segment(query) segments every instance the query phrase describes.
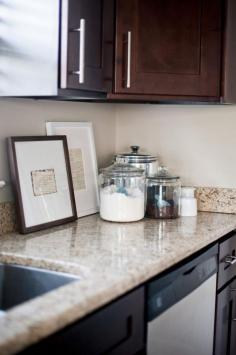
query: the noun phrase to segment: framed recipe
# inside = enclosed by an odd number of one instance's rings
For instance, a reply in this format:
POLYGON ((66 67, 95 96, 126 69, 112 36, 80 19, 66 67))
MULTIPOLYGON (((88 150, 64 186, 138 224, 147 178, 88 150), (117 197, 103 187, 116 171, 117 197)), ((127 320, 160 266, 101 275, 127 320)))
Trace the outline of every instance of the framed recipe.
POLYGON ((89 215, 98 212, 99 208, 98 181, 98 174, 96 154, 93 131, 92 124, 91 122, 47 122, 46 127, 48 135, 66 135, 68 144, 74 191, 78 217, 89 215))
POLYGON ((71 169, 70 171, 69 155, 66 137, 62 136, 45 137, 41 136, 37 137, 12 137, 8 139, 8 144, 10 167, 11 176, 13 187, 16 197, 17 210, 19 219, 20 233, 27 233, 36 231, 68 222, 74 221, 77 217, 75 201, 73 191, 71 169))

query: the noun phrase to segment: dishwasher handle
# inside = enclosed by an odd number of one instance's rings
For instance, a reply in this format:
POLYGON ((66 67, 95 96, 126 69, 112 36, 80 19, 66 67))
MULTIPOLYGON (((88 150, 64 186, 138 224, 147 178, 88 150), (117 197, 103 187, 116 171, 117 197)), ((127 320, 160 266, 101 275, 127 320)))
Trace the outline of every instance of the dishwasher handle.
POLYGON ((157 317, 166 310, 178 302, 189 294, 210 278, 213 275, 217 272, 217 259, 218 247, 213 247, 198 257, 181 267, 156 280, 150 282, 147 287, 147 315, 148 321, 151 321, 157 317))

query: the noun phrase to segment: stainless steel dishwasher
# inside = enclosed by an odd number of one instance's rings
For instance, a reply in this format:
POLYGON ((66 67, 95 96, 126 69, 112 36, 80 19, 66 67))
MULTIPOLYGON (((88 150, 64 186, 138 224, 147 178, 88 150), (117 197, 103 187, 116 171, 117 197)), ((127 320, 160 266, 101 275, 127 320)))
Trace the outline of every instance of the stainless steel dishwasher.
POLYGON ((148 322, 147 345, 147 355, 213 355, 213 349, 214 330, 215 312, 216 288, 217 257, 218 248, 216 246, 211 248, 193 260, 162 277, 149 283, 147 291, 148 301, 148 322))

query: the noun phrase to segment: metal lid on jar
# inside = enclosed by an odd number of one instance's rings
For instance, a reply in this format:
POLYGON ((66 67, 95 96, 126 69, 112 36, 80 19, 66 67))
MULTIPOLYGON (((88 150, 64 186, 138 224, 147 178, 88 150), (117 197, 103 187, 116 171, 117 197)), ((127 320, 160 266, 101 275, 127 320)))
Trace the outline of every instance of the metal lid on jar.
POLYGON ((156 175, 148 176, 147 175, 147 179, 152 180, 154 180, 160 182, 172 181, 172 182, 181 180, 179 176, 175 176, 171 175, 168 171, 168 168, 163 166, 160 166, 158 169, 158 173, 156 175))
POLYGON ((100 170, 102 174, 103 174, 110 177, 139 177, 144 176, 144 169, 137 168, 132 166, 129 164, 128 163, 128 159, 126 158, 118 158, 117 156, 115 163, 112 165, 106 168, 100 170))
POLYGON ((157 161, 157 157, 147 154, 143 154, 139 153, 140 146, 131 146, 131 152, 129 153, 121 153, 116 155, 115 157, 115 161, 120 158, 126 158, 128 159, 128 163, 149 163, 155 161, 157 161))

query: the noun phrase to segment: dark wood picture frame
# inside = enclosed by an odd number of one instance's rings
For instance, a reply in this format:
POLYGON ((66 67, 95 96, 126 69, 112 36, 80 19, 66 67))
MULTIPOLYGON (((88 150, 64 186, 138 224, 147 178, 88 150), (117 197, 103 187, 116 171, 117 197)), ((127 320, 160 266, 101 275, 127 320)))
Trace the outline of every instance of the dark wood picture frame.
POLYGON ((10 171, 11 178, 13 189, 14 194, 16 199, 16 210, 18 219, 19 231, 20 233, 25 234, 37 231, 67 223, 77 220, 77 214, 74 194, 73 190, 73 186, 71 170, 69 159, 69 154, 66 136, 59 135, 57 136, 21 136, 11 137, 7 139, 8 143, 8 151, 10 171), (68 182, 72 213, 72 216, 53 221, 40 224, 33 226, 27 227, 26 224, 25 213, 22 198, 17 158, 16 153, 15 143, 20 142, 48 141, 59 141, 61 140, 63 144, 65 162, 68 182))

